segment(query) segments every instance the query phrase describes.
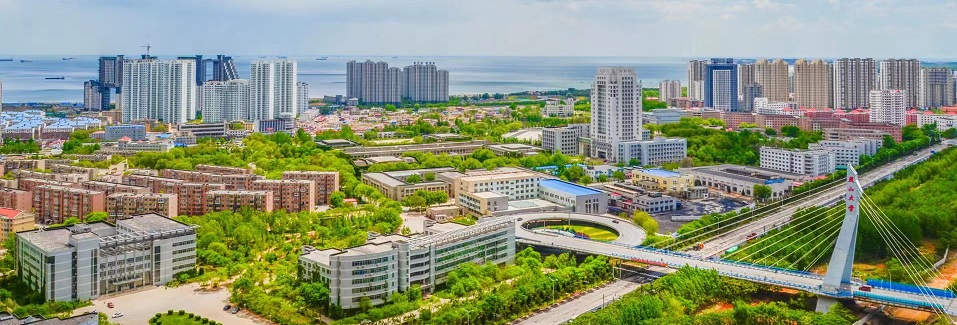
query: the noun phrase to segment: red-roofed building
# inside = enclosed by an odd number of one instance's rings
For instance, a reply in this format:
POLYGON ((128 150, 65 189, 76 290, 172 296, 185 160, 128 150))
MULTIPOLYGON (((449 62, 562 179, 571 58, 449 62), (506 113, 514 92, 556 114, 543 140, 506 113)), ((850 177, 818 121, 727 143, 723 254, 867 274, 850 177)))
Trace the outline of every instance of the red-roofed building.
POLYGON ((871 122, 864 123, 846 122, 842 122, 841 128, 859 129, 868 130, 877 130, 882 131, 887 133, 897 142, 902 142, 902 127, 897 125, 885 123, 869 123, 871 122))
POLYGON ((5 241, 9 235, 18 232, 31 230, 35 229, 35 218, 33 214, 16 209, 0 208, 0 241, 5 241))

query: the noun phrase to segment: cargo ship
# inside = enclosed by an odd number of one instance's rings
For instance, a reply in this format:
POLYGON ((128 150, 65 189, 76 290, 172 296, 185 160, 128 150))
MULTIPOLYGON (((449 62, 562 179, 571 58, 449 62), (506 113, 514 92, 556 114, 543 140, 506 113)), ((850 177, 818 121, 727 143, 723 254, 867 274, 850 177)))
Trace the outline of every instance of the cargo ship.
POLYGON ((63 80, 66 78, 61 76, 62 77, 47 77, 44 79, 51 80, 63 80))

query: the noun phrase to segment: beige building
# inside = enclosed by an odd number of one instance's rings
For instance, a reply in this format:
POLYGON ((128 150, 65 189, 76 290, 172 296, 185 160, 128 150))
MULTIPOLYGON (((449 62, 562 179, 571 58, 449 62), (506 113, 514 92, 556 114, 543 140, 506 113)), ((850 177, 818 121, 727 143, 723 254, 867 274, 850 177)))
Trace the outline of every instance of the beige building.
POLYGON ((268 191, 272 192, 273 198, 273 209, 281 209, 291 213, 303 211, 310 212, 315 209, 315 186, 314 182, 305 180, 258 180, 253 182, 252 191, 268 191))
POLYGON ((22 231, 26 231, 35 229, 35 216, 32 214, 21 210, 4 208, 0 208, 0 242, 4 241, 12 234, 22 231))
POLYGON ((647 189, 669 192, 683 192, 690 188, 695 186, 693 174, 684 174, 662 169, 636 169, 631 172, 633 183, 647 189))
POLYGON ((269 212, 273 211, 274 197, 272 192, 268 191, 229 191, 224 190, 220 191, 211 191, 206 193, 206 213, 213 212, 228 211, 237 212, 244 208, 248 208, 256 211, 269 212))
POLYGON ((454 171, 454 168, 440 168, 424 169, 375 173, 368 173, 362 174, 361 181, 365 184, 377 189, 385 196, 393 200, 400 201, 407 195, 414 194, 417 190, 434 191, 444 191, 449 193, 450 198, 453 197, 449 183, 438 179, 439 174, 447 172, 454 171), (421 180, 418 182, 410 182, 406 181, 414 174, 421 180), (437 179, 427 180, 433 176, 437 179))
POLYGON ((82 221, 90 212, 105 212, 105 195, 103 192, 51 185, 41 185, 33 189, 33 208, 36 213, 38 222, 45 224, 61 223, 66 219, 70 217, 77 217, 82 221))
POLYGON ((754 65, 754 75, 755 83, 762 86, 763 97, 767 97, 770 102, 785 102, 789 100, 789 88, 788 63, 780 59, 774 60, 772 63, 765 59, 760 59, 754 65))
POLYGON ((477 170, 464 173, 454 172, 440 173, 437 178, 451 185, 450 198, 457 199, 461 194, 468 193, 494 192, 504 196, 509 200, 526 200, 538 197, 538 182, 546 175, 516 168, 505 167, 492 170, 477 170))
POLYGON ((154 213, 170 217, 174 217, 178 215, 178 196, 173 194, 139 193, 116 193, 107 196, 107 202, 106 207, 109 219, 113 221, 141 214, 154 213))
POLYGON ((4 187, 0 189, 0 207, 14 209, 24 211, 32 211, 32 197, 30 192, 4 187))
POLYGON ((339 190, 340 183, 339 174, 338 172, 325 171, 287 171, 282 173, 282 179, 287 180, 305 180, 314 182, 316 189, 316 205, 322 205, 329 204, 329 198, 332 193, 339 190))
POLYGON ((832 75, 833 72, 830 64, 820 59, 809 62, 803 59, 795 61, 794 66, 793 82, 795 102, 802 108, 828 108, 832 107, 833 86, 832 75))

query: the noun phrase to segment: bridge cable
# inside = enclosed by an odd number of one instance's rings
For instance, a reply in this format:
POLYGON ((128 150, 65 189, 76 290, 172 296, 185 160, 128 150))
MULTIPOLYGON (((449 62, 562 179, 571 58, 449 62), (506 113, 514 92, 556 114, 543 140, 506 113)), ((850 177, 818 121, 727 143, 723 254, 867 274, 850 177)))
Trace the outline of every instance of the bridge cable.
MULTIPOLYGON (((794 196, 788 199, 795 199, 795 200, 789 203, 781 205, 777 207, 771 207, 766 211, 758 213, 753 212, 758 209, 748 211, 751 215, 745 218, 714 229, 710 227, 704 227, 696 229, 682 235, 692 234, 696 232, 711 229, 703 233, 698 234, 688 238, 675 240, 675 242, 659 249, 669 249, 674 246, 684 244, 696 238, 712 233, 716 231, 723 230, 735 225, 758 217, 765 216, 771 213, 776 213, 786 208, 803 208, 795 206, 803 202, 795 198, 799 196, 807 196, 813 193, 822 192, 826 190, 831 189, 830 186, 843 180, 837 180, 832 182, 794 196)), ((791 216, 784 216, 773 219, 777 221, 791 216)))
POLYGON ((904 233, 891 220, 873 201, 866 197, 862 196, 862 202, 866 202, 870 207, 867 208, 877 212, 873 217, 881 218, 892 232, 894 234, 911 244, 905 247, 911 248, 913 253, 920 258, 916 259, 923 264, 922 266, 932 270, 938 277, 941 276, 940 272, 935 268, 933 267, 933 263, 920 254, 920 250, 909 241, 904 233))
MULTIPOLYGON (((827 242, 827 238, 838 233, 838 230, 843 222, 841 218, 834 216, 829 216, 829 218, 835 218, 830 225, 826 225, 820 228, 828 229, 816 235, 805 243, 803 244, 786 255, 768 265, 776 265, 783 260, 786 264, 788 258, 808 245, 812 243, 818 243, 827 242), (820 236, 825 236, 823 241, 820 236)), ((774 256, 777 252, 770 254, 754 263, 759 264, 769 257, 774 256)), ((814 251, 812 250, 802 255, 799 260, 804 258, 804 256, 809 254, 814 251)))
MULTIPOLYGON (((917 286, 921 294, 925 297, 927 301, 932 303, 931 309, 942 318, 948 318, 944 312, 942 303, 935 294, 934 296, 930 291, 931 287, 919 276, 919 272, 915 267, 912 272, 913 265, 910 263, 905 264, 909 259, 904 257, 910 252, 904 252, 904 243, 901 243, 897 237, 892 235, 882 219, 877 218, 872 219, 872 220, 879 233, 888 245, 893 255, 901 261, 902 267, 906 273, 917 286)), ((876 215, 871 207, 862 208, 872 214, 876 215)))
MULTIPOLYGON (((803 271, 808 272, 813 266, 817 264, 820 259, 829 251, 833 252, 833 247, 830 246, 836 246, 837 238, 836 236, 831 242, 829 245, 828 245, 822 250, 821 251, 818 256, 813 259, 810 264, 807 265, 803 270, 803 271), (826 248, 827 247, 831 247, 831 249, 830 250, 826 248)), ((821 242, 821 244, 826 243, 826 240, 825 242, 821 242)), ((818 248, 816 247, 811 250, 818 248)))
MULTIPOLYGON (((841 211, 819 218, 822 214, 826 214, 828 209, 821 209, 820 211, 812 216, 807 216, 807 219, 791 226, 797 227, 800 226, 811 227, 825 221, 834 221, 829 218, 835 216, 841 211)), ((802 234, 802 238, 813 233, 802 233, 796 231, 781 238, 769 245, 762 247, 741 259, 736 259, 740 261, 745 260, 762 251, 796 235, 802 234)), ((725 256, 733 255, 743 250, 742 249, 725 256)))

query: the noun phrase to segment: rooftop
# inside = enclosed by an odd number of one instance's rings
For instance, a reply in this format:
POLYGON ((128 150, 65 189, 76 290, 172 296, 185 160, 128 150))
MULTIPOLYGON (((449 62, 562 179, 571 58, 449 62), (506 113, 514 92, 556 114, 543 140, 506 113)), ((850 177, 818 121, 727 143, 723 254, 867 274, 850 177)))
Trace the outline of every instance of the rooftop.
POLYGON ((149 214, 145 214, 133 216, 129 218, 117 220, 117 224, 135 231, 150 232, 159 232, 185 229, 190 228, 190 226, 161 215, 151 213, 149 214))
POLYGON ((20 215, 22 211, 14 209, 0 207, 0 217, 4 217, 9 219, 13 219, 20 215))
POLYGON ((600 194, 601 192, 597 190, 556 179, 545 179, 540 182, 540 186, 553 189, 564 192, 569 193, 573 195, 583 195, 600 194))
POLYGON ((97 222, 88 224, 81 224, 70 226, 34 230, 18 233, 17 236, 21 239, 30 243, 47 252, 70 248, 70 239, 73 237, 80 239, 101 237, 115 235, 117 230, 111 225, 105 222, 97 222))
POLYGON ((652 176, 669 178, 676 177, 680 177, 681 175, 680 173, 672 171, 661 169, 638 169, 637 172, 644 173, 652 176))
POLYGON ((433 233, 443 233, 452 231, 465 228, 469 226, 467 226, 452 222, 444 222, 440 223, 436 223, 426 228, 433 233))

